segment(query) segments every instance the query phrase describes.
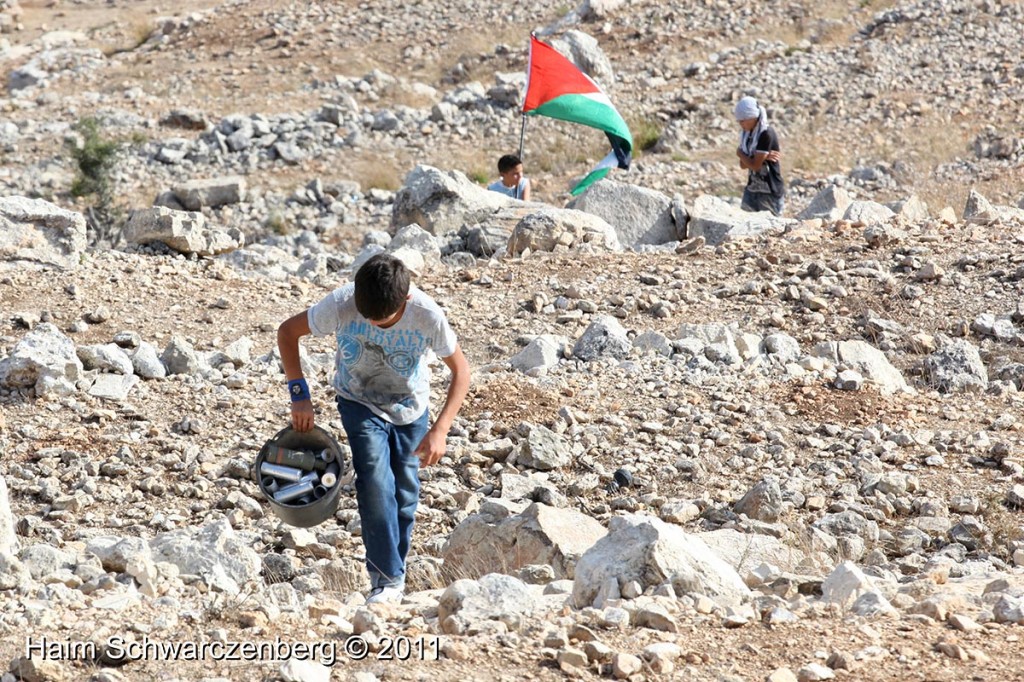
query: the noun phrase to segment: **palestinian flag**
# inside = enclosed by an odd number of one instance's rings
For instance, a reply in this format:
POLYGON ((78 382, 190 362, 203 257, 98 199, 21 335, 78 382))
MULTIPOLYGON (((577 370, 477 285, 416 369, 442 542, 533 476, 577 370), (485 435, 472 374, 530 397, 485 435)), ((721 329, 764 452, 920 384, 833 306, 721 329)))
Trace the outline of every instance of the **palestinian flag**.
POLYGON ((624 120, 596 83, 568 59, 531 34, 531 41, 526 94, 523 109, 523 114, 544 116, 581 124, 605 131, 613 150, 570 192, 577 196, 593 183, 607 175, 611 168, 628 169, 631 161, 632 137, 624 120))

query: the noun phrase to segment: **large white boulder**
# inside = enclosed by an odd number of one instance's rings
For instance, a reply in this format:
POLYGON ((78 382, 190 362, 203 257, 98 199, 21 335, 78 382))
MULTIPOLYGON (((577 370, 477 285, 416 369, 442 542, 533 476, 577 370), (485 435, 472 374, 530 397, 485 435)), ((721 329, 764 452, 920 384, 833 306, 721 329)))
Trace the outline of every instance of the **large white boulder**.
POLYGON ((627 357, 632 349, 632 343, 625 330, 616 318, 609 315, 600 315, 595 317, 574 344, 573 351, 573 356, 587 363, 600 357, 608 357, 620 359, 627 357))
POLYGON ((393 230, 415 223, 429 233, 435 236, 454 231, 458 231, 464 226, 490 221, 503 209, 517 209, 521 211, 531 206, 535 208, 541 205, 520 202, 497 192, 490 191, 474 183, 464 174, 455 170, 446 171, 427 165, 419 165, 409 172, 402 187, 396 194, 392 210, 391 225, 393 230))
POLYGON ((592 185, 580 196, 568 204, 567 208, 580 210, 600 217, 614 228, 620 244, 626 248, 642 244, 660 244, 679 240, 683 235, 673 218, 672 198, 654 190, 605 179, 592 185))
POLYGON ((944 393, 969 391, 982 392, 988 387, 988 371, 980 355, 978 348, 965 339, 946 339, 941 348, 924 359, 925 377, 929 384, 944 393))

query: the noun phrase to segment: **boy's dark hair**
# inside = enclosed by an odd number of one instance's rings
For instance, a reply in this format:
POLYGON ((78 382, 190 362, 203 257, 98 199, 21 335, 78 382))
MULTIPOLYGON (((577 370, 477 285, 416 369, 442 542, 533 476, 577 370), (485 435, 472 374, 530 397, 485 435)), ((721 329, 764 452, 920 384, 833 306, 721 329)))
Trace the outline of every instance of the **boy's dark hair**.
POLYGON ((410 271, 401 260, 384 252, 370 258, 358 270, 354 279, 354 299, 357 310, 365 318, 376 321, 385 319, 398 311, 406 301, 410 285, 410 271))
POLYGON ((517 155, 509 154, 503 156, 499 159, 497 164, 499 173, 504 173, 512 170, 523 163, 517 155))

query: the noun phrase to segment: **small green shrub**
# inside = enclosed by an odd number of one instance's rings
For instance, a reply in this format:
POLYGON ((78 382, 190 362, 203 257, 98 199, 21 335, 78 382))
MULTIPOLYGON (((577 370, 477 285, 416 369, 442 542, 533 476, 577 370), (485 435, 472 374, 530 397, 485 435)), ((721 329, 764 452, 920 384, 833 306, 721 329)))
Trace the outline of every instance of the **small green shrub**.
POLYGON ((77 173, 71 188, 72 195, 79 197, 96 194, 101 203, 111 198, 110 173, 116 163, 120 148, 120 143, 106 138, 101 134, 99 121, 91 117, 81 119, 73 128, 78 134, 78 138, 68 142, 69 151, 77 167, 77 173))
POLYGON ((647 118, 643 118, 638 121, 635 121, 631 127, 631 131, 633 135, 635 150, 644 151, 653 147, 661 137, 662 131, 661 125, 657 122, 647 118))
POLYGON ((95 245, 105 241, 115 245, 121 238, 120 230, 116 227, 121 221, 121 215, 115 206, 111 174, 122 148, 121 141, 106 138, 102 133, 100 121, 91 117, 85 117, 73 126, 76 135, 66 141, 68 151, 76 167, 76 175, 69 190, 74 197, 94 196, 92 205, 86 210, 89 243, 95 245))

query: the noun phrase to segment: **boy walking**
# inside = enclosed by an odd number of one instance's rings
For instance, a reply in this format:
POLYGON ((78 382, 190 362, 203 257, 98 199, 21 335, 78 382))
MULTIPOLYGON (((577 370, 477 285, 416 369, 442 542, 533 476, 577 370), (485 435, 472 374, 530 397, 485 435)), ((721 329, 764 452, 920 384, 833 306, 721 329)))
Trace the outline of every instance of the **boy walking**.
POLYGON ((313 307, 286 320, 278 329, 278 344, 289 387, 293 429, 306 432, 314 427, 314 412, 308 387, 302 375, 299 354, 299 339, 306 334, 336 336, 337 345, 334 383, 337 404, 352 453, 358 507, 371 589, 367 603, 400 601, 404 593, 405 567, 419 495, 418 467, 434 465, 445 453, 447 434, 469 388, 470 368, 442 309, 428 296, 410 283, 410 271, 398 258, 382 253, 367 261, 355 275, 354 282, 336 289, 313 307), (430 371, 427 364, 431 352, 436 353, 452 372, 447 398, 431 427, 428 419, 430 371))

